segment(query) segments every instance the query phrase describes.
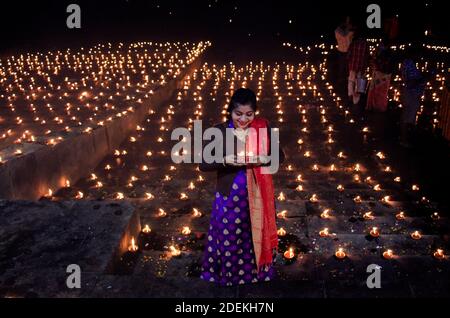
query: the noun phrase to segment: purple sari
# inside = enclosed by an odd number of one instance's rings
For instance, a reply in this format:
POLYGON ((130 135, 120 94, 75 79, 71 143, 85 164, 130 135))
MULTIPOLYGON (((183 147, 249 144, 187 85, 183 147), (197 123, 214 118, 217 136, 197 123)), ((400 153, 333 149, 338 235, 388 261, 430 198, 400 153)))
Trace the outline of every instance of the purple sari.
MULTIPOLYGON (((269 281, 274 278, 275 272, 273 266, 263 267, 259 273, 257 271, 252 238, 248 198, 246 173, 246 169, 244 166, 235 176, 229 196, 224 196, 216 192, 213 206, 205 251, 202 266, 201 278, 207 281, 216 283, 222 286, 234 286, 234 285, 269 281)), ((233 127, 231 121, 228 127, 233 127)))

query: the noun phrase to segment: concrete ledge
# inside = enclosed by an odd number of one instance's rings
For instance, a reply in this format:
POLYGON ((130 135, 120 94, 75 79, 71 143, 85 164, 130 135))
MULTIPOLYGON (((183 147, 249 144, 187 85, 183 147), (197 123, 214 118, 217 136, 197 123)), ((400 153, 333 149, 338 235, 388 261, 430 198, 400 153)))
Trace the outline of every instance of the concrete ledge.
POLYGON ((68 265, 75 264, 80 266, 82 279, 84 274, 113 274, 119 266, 120 259, 127 252, 132 237, 137 238, 141 229, 139 214, 128 202, 88 201, 66 201, 62 202, 44 201, 0 201, 0 291, 7 291, 11 288, 29 290, 28 286, 35 290, 44 288, 39 281, 44 277, 49 285, 56 285, 63 289, 67 289, 65 283, 67 276, 66 270, 68 265))
POLYGON ((201 56, 183 70, 179 76, 154 92, 150 98, 140 104, 135 105, 134 111, 120 118, 116 117, 110 122, 105 122, 104 126, 99 127, 88 133, 79 133, 73 134, 55 146, 36 145, 36 144, 25 145, 23 155, 13 157, 4 163, 0 165, 0 198, 14 200, 36 200, 47 194, 49 189, 55 191, 64 186, 67 179, 72 184, 89 174, 100 162, 104 157, 118 147, 123 141, 147 116, 151 107, 160 107, 171 98, 176 89, 182 87, 187 77, 192 75, 195 69, 201 67, 201 56))

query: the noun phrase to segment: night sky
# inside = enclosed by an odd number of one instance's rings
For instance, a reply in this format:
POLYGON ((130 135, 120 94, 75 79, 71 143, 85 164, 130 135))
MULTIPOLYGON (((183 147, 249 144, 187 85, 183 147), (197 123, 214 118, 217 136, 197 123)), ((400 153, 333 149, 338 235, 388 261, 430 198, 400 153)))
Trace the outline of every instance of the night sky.
POLYGON ((26 1, 19 0, 2 2, 0 22, 1 38, 0 50, 48 48, 85 43, 96 43, 108 40, 132 41, 137 40, 199 40, 206 39, 226 46, 257 45, 261 46, 286 41, 303 44, 316 40, 322 35, 327 39, 333 39, 333 30, 348 13, 363 23, 367 17, 366 8, 369 3, 378 3, 382 9, 382 18, 395 14, 399 14, 401 35, 404 39, 420 39, 423 35, 425 28, 432 28, 434 39, 448 42, 445 1, 415 1, 410 4, 404 1, 292 1, 279 0, 275 1, 200 0, 196 1, 145 0, 95 1, 26 1), (81 6, 82 16, 82 30, 69 30, 65 24, 67 16, 66 8, 69 3, 76 3, 81 6))

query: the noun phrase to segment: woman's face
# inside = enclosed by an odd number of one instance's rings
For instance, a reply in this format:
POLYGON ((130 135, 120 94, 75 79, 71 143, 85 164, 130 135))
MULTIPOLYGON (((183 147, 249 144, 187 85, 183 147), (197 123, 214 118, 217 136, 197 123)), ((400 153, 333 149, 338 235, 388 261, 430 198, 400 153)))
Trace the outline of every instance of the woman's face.
POLYGON ((231 113, 231 117, 235 128, 246 129, 254 119, 255 117, 255 113, 250 104, 246 104, 242 105, 241 104, 237 104, 237 108, 236 106, 231 113))

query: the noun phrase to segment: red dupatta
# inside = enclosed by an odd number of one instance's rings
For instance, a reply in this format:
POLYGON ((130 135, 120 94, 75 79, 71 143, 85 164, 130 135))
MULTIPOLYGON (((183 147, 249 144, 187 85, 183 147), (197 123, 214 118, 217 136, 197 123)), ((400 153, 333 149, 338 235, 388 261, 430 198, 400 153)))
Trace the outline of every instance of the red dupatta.
MULTIPOLYGON (((278 248, 278 239, 275 218, 276 210, 275 212, 274 190, 273 186, 272 175, 268 173, 263 173, 263 169, 268 169, 264 167, 259 166, 246 169, 246 173, 252 231, 253 245, 258 273, 264 265, 265 266, 272 264, 273 258, 273 251, 278 248)), ((261 118, 255 118, 250 125, 250 134, 247 136, 246 149, 247 156, 250 152, 254 155, 267 155, 270 148, 268 134, 268 120, 261 118)))

